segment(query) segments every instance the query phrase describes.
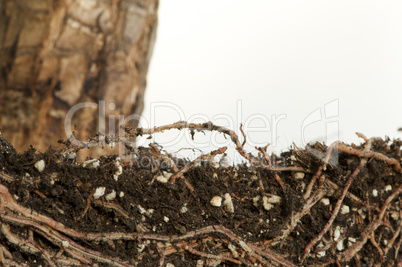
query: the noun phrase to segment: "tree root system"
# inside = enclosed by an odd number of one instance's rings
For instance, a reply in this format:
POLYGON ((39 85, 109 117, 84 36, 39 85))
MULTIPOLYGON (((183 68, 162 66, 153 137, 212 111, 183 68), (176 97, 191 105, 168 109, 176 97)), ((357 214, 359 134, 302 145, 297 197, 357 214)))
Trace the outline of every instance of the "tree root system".
POLYGON ((0 262, 5 266, 243 266, 402 266, 402 206, 401 141, 367 137, 358 133, 363 141, 361 145, 348 145, 338 141, 328 146, 318 143, 302 148, 295 147, 279 156, 267 153, 266 148, 257 148, 258 157, 244 150, 246 135, 237 136, 234 131, 210 123, 196 124, 179 122, 151 129, 125 129, 127 136, 150 135, 171 129, 188 130, 193 137, 197 131, 216 131, 230 138, 239 154, 244 157, 245 163, 237 166, 225 166, 216 162, 216 156, 225 154, 226 146, 192 160, 175 158, 153 143, 149 148, 136 148, 123 138, 99 136, 86 142, 71 138, 63 142, 63 148, 39 153, 32 148, 20 155, 0 134, 0 262), (112 145, 117 142, 123 143, 130 158, 124 160, 115 155, 106 156, 77 163, 74 157, 79 150, 94 145, 112 145))

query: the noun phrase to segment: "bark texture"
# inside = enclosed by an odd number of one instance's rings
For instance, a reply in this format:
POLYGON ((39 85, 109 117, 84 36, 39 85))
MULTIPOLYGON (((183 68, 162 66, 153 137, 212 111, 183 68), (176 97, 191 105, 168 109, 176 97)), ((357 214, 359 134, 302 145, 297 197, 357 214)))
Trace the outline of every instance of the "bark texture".
MULTIPOLYGON (((77 135, 84 139, 99 131, 113 134, 119 123, 119 115, 141 114, 143 107, 143 98, 146 85, 146 76, 156 34, 158 0, 1 0, 0 5, 0 121, 3 135, 19 150, 24 149, 31 144, 42 150, 62 139, 66 139, 65 118, 72 114, 72 127, 77 124, 77 135), (107 120, 99 119, 98 115, 103 112, 107 120), (94 103, 84 108, 80 103, 94 103)), ((138 120, 124 121, 135 127, 138 120)))

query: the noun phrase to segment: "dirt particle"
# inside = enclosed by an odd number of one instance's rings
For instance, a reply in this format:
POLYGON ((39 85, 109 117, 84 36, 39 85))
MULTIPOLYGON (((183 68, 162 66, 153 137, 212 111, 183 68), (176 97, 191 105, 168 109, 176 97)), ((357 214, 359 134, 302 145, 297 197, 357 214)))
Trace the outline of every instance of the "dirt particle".
POLYGON ((228 193, 227 192, 224 196, 223 207, 224 205, 225 210, 231 213, 234 213, 234 206, 233 204, 231 195, 228 193))
POLYGON ((300 180, 304 178, 305 174, 304 172, 294 172, 293 175, 294 178, 300 180))
POLYGON ((210 201, 210 204, 215 207, 220 207, 222 204, 222 197, 218 196, 214 196, 210 201))
POLYGON ((336 242, 339 238, 341 234, 341 231, 340 226, 336 226, 336 229, 334 231, 334 239, 336 242))
POLYGON ((93 194, 94 199, 97 199, 103 196, 105 193, 106 188, 104 187, 100 187, 96 188, 94 195, 93 194))
POLYGON ((345 205, 342 205, 341 210, 341 214, 347 214, 351 211, 350 210, 349 206, 345 205))
POLYGON ((385 190, 386 192, 391 191, 392 191, 392 186, 390 185, 386 185, 385 190))
POLYGON ((100 166, 100 161, 97 159, 91 159, 89 160, 88 160, 82 163, 82 165, 83 167, 96 168, 100 166))
POLYGON ((182 208, 180 209, 180 213, 184 214, 184 212, 185 214, 188 210, 187 206, 186 208, 187 204, 184 204, 182 208))
POLYGON ((262 201, 263 199, 263 205, 264 209, 268 211, 274 207, 274 205, 270 202, 268 197, 267 196, 263 196, 262 201))
POLYGON ((105 196, 106 200, 110 201, 116 198, 116 192, 115 190, 111 190, 113 191, 105 196))
POLYGON ((376 197, 378 196, 378 190, 377 189, 373 189, 372 194, 375 198, 376 197))
POLYGON ((62 241, 62 245, 64 248, 68 248, 69 246, 69 242, 67 241, 62 241))
POLYGON ((324 205, 328 206, 330 204, 330 200, 327 198, 322 198, 320 202, 324 205))
POLYGON ((45 162, 43 159, 38 161, 34 164, 34 166, 39 172, 42 172, 45 168, 45 162))
POLYGON ((342 251, 344 249, 343 240, 339 241, 341 242, 338 242, 337 246, 337 250, 340 251, 342 251))
POLYGON ((161 175, 157 177, 156 180, 161 183, 164 184, 168 182, 168 180, 165 176, 161 175))

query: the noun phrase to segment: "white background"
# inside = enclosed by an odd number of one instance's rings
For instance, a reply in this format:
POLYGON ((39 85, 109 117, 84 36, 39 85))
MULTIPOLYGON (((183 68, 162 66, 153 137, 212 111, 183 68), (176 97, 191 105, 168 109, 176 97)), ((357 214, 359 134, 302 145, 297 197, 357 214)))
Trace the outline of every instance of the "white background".
MULTIPOLYGON (((402 135, 397 129, 402 126, 402 26, 402 1, 358 1, 354 0, 326 1, 279 1, 257 0, 251 1, 217 0, 162 0, 159 9, 159 22, 156 42, 148 75, 145 110, 141 122, 143 127, 158 126, 184 120, 199 122, 210 120, 217 124, 237 130, 242 122, 249 137, 247 150, 252 151, 255 145, 261 146, 271 142, 270 151, 278 152, 286 150, 294 143, 299 146, 315 140, 330 142, 339 139, 348 143, 360 143, 354 132, 359 131, 369 137, 376 136, 396 138, 402 135)), ((217 135, 196 134, 195 140, 198 144, 192 143, 188 134, 180 137, 178 130, 156 135, 153 140, 161 144, 169 151, 174 151, 182 147, 202 147, 204 152, 231 143, 217 135)), ((142 138, 138 144, 147 145, 142 138)), ((236 155, 231 149, 230 156, 236 155)))

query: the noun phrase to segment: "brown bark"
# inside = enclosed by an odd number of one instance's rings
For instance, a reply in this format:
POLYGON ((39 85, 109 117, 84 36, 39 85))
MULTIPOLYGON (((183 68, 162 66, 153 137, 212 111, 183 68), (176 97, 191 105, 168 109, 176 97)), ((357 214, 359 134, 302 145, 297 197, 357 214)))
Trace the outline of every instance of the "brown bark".
MULTIPOLYGON (((118 115, 140 114, 143 109, 143 97, 146 84, 146 76, 156 34, 158 0, 28 0, 2 0, 0 5, 0 123, 3 135, 19 150, 24 149, 31 144, 42 150, 57 143, 57 140, 66 138, 65 120, 67 113, 79 103, 89 102, 97 104, 97 108, 80 108, 72 118, 72 125, 77 124, 77 134, 81 138, 92 136, 98 131, 114 134, 113 127, 118 129, 118 115), (116 115, 115 123, 111 122, 110 132, 108 132, 109 121, 99 120, 99 103, 104 99, 106 119, 116 115)), ((134 127, 138 121, 132 120, 130 124, 134 127)))

